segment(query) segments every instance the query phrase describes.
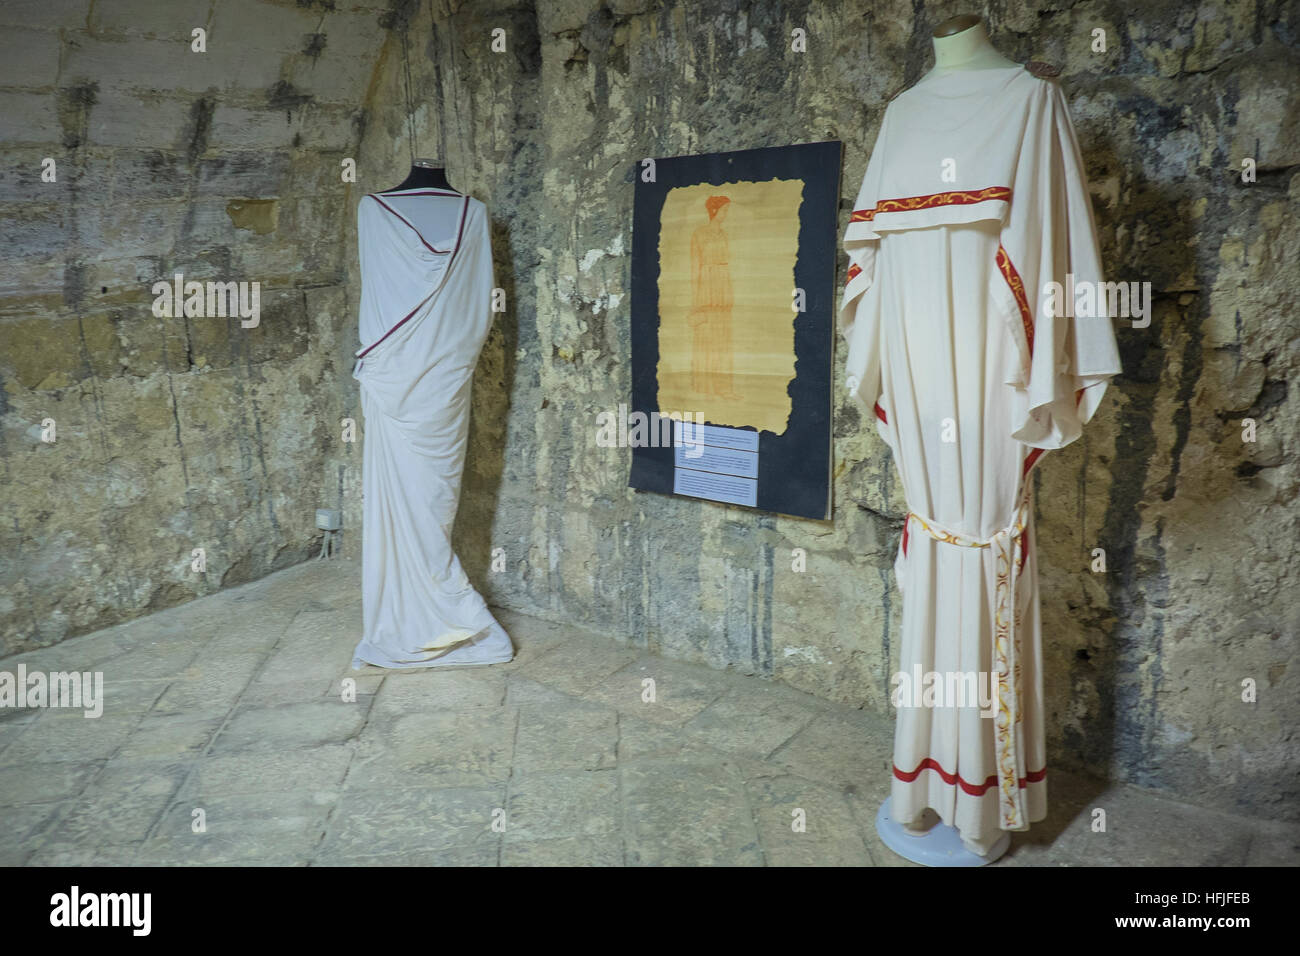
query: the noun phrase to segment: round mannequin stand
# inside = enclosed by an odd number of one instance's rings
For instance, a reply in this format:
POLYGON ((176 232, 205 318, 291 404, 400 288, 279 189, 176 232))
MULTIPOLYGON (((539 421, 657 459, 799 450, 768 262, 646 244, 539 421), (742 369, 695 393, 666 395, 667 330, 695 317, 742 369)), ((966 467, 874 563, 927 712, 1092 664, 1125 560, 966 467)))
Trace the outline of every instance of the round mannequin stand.
POLYGON ((1010 833, 1004 833, 993 845, 987 854, 981 855, 967 848, 957 830, 939 821, 933 810, 927 808, 917 829, 905 828, 901 822, 894 819, 891 812, 891 798, 886 798, 876 816, 876 830, 883 843, 896 854, 913 862, 932 867, 979 867, 994 862, 1006 852, 1010 843, 1010 833))

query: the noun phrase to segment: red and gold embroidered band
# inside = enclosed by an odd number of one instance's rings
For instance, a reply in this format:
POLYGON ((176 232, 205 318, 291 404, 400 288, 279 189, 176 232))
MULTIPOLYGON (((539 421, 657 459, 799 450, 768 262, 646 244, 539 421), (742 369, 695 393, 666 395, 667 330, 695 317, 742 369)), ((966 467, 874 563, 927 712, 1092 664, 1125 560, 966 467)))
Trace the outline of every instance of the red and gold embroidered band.
POLYGON ((877 214, 910 211, 950 205, 968 205, 991 200, 999 200, 1010 201, 1012 192, 1009 187, 993 186, 978 190, 953 191, 878 201, 874 208, 862 210, 855 210, 851 215, 850 222, 871 222, 877 214))
POLYGON ((1030 361, 1033 354, 1034 330, 1033 316, 1027 298, 1023 281, 1003 247, 1000 243, 996 256, 996 264, 1007 283, 1016 302, 1022 320, 1030 361))

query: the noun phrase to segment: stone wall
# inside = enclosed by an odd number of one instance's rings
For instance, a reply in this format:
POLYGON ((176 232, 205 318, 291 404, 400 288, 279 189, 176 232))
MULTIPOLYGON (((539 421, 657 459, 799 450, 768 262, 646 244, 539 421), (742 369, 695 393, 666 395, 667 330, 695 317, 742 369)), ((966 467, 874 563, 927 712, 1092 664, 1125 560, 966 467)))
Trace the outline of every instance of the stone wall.
MULTIPOLYGON (((463 559, 494 603, 598 628, 638 647, 767 676, 824 697, 886 712, 901 608, 892 573, 905 508, 887 449, 849 401, 836 407, 834 521, 819 523, 628 490, 629 452, 595 446, 595 416, 629 398, 629 261, 634 164, 641 159, 841 138, 845 149, 840 226, 847 220, 888 95, 930 68, 930 28, 970 4, 654 2, 637 0, 401 5, 361 152, 366 189, 398 183, 412 154, 443 153, 453 184, 485 201, 493 214, 497 278, 512 306, 497 322, 476 375, 472 444, 457 538, 463 559), (807 53, 790 51, 793 29, 807 30, 807 53), (807 572, 792 571, 792 549, 807 549, 807 572), (506 571, 490 571, 492 549, 504 549, 506 571), (493 29, 505 30, 505 52, 491 52, 493 29)), ((1156 309, 1149 329, 1119 328, 1124 371, 1080 442, 1047 458, 1036 476, 1051 762, 1167 790, 1190 800, 1272 814, 1297 813, 1295 656, 1300 604, 1295 595, 1298 467, 1293 444, 1300 404, 1294 393, 1300 168, 1296 7, 1283 4, 1098 2, 984 5, 994 43, 1010 58, 1058 63, 1084 151, 1110 278, 1152 282, 1156 309), (1257 160, 1257 182, 1241 183, 1241 159, 1257 160), (1242 442, 1242 418, 1258 421, 1258 442, 1242 442), (1241 702, 1244 679, 1257 682, 1258 703, 1241 702), (1092 573, 1093 549, 1105 548, 1107 572, 1092 573), (1091 51, 1095 28, 1106 30, 1107 53, 1091 51)))
POLYGON ((344 275, 355 186, 341 181, 341 161, 355 156, 365 117, 362 107, 386 34, 387 6, 282 0, 5 0, 0 12, 0 331, 0 655, 50 643, 266 574, 308 558, 315 547, 314 510, 344 498, 336 366, 351 367, 344 275), (240 319, 203 316, 156 317, 151 286, 180 272, 186 280, 260 282, 260 323, 245 329, 240 319), (194 28, 206 30, 206 53, 190 48, 194 28), (42 421, 53 419, 55 443, 42 441, 42 421), (205 571, 191 569, 196 548, 205 550, 205 571), (42 179, 44 160, 53 159, 55 182, 42 179))
POLYGON ((0 654, 54 642, 309 558, 316 506, 345 509, 345 552, 359 557, 360 446, 340 441, 340 419, 361 416, 350 360, 356 344, 356 204, 362 192, 396 185, 413 155, 444 154, 453 184, 489 204, 498 279, 511 308, 498 318, 479 365, 458 545, 471 575, 494 603, 601 630, 634 646, 763 675, 824 697, 887 713, 901 605, 891 573, 905 510, 888 451, 850 402, 837 405, 833 522, 813 522, 628 490, 628 451, 596 447, 596 417, 629 397, 628 292, 633 168, 638 159, 833 139, 845 142, 840 225, 847 219, 888 95, 928 69, 930 27, 954 13, 981 11, 1007 57, 1057 62, 1084 150, 1110 277, 1153 284, 1156 308, 1150 328, 1118 331, 1125 371, 1079 443, 1047 457, 1036 475, 1051 765, 1093 771, 1215 806, 1290 817, 1297 813, 1296 554, 1296 261, 1300 261, 1297 13, 1287 3, 941 3, 405 0, 371 4, 334 0, 9 0, 0 6, 0 243, 6 264, 0 293, 0 654), (224 318, 155 318, 149 286, 180 271, 186 278, 261 281, 264 314, 256 330, 224 318), (208 54, 188 53, 192 26, 208 28, 208 54), (40 181, 44 158, 57 159, 58 183, 40 181), (343 182, 339 163, 356 158, 358 183, 343 182), (1241 159, 1257 160, 1257 181, 1241 182, 1241 159), (807 53, 790 50, 793 29, 807 30, 807 53), (1242 442, 1242 419, 1258 422, 1258 441, 1242 442), (1107 572, 1090 571, 1093 549, 1105 548, 1107 572), (189 569, 196 547, 207 550, 207 572, 189 569), (39 440, 44 419, 56 421, 57 443, 39 440), (1258 703, 1241 702, 1245 679, 1257 683, 1258 703), (793 549, 807 550, 807 571, 792 570, 793 549), (1107 53, 1090 49, 1096 28, 1106 30, 1107 53))

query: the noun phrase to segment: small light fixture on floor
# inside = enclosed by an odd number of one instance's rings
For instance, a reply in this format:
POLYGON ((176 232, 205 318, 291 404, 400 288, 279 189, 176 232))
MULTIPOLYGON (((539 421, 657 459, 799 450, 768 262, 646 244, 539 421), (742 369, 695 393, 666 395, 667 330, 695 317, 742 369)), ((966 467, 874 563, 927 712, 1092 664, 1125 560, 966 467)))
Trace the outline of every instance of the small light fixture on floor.
POLYGON ((316 527, 324 532, 321 551, 317 560, 326 559, 337 552, 341 525, 341 511, 334 509, 317 509, 316 514, 316 527))

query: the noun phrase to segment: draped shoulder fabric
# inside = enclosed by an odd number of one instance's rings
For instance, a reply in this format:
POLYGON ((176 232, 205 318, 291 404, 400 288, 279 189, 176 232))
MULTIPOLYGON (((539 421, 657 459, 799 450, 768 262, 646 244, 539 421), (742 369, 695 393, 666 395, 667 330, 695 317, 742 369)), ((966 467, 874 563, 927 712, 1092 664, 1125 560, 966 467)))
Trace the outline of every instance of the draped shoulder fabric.
POLYGON ((492 261, 487 213, 482 202, 448 191, 410 190, 365 196, 357 209, 362 289, 359 328, 362 343, 353 375, 359 382, 364 420, 363 495, 363 636, 354 652, 354 669, 366 663, 393 668, 499 663, 513 657, 512 643, 466 575, 450 544, 467 445, 472 376, 491 323, 492 261))
POLYGON ((1110 318, 1057 313, 1042 306, 1046 283, 1101 283, 1100 257, 1083 165, 1063 94, 1057 84, 1018 68, 955 72, 925 80, 889 103, 843 241, 851 261, 838 321, 848 344, 846 384, 892 450, 909 509, 894 570, 903 596, 901 666, 909 687, 935 673, 946 684, 927 706, 920 688, 899 697, 891 794, 894 818, 913 822, 929 806, 968 840, 987 849, 1007 830, 1023 830, 1046 815, 1044 716, 1031 470, 1045 449, 1061 448, 1078 438, 1120 365, 1110 318))

